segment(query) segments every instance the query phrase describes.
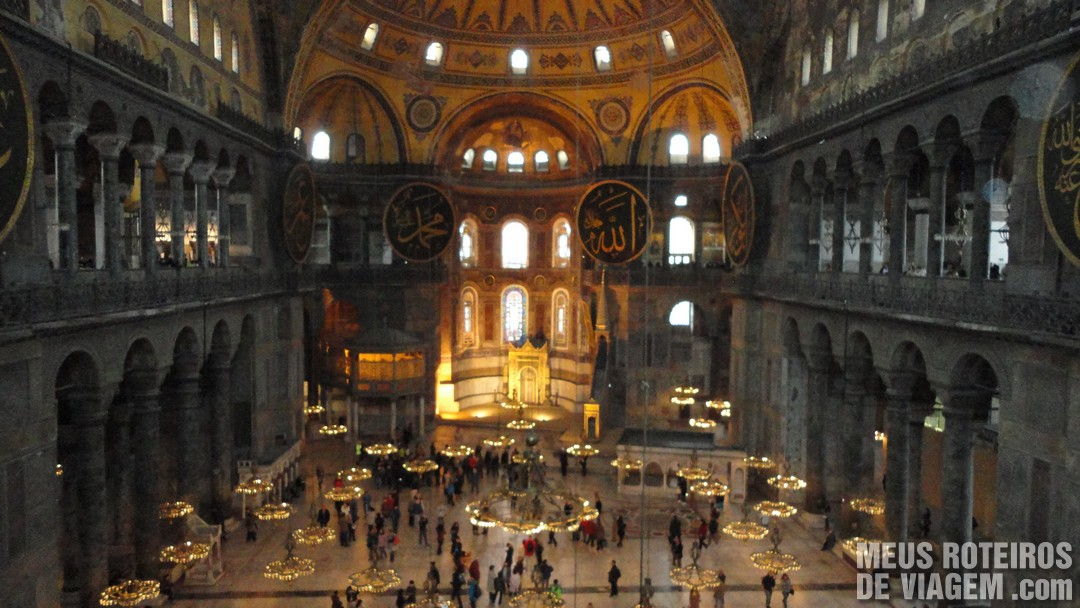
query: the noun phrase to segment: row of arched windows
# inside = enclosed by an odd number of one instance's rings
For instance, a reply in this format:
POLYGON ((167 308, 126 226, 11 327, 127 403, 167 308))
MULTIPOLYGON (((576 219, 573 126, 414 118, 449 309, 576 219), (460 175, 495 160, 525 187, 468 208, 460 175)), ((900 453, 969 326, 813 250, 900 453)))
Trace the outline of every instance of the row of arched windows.
MULTIPOLYGON (((525 287, 518 285, 511 285, 503 290, 501 298, 501 342, 520 343, 529 335, 529 295, 525 287)), ((465 287, 461 293, 459 316, 459 343, 464 348, 476 346, 479 342, 478 330, 480 321, 477 290, 472 287, 465 287)), ((551 296, 551 339, 555 347, 564 347, 569 344, 571 316, 569 293, 564 289, 556 289, 551 296)))
MULTIPOLYGON (((333 144, 330 134, 324 130, 320 130, 313 135, 310 153, 312 160, 330 161, 333 144)), ((345 158, 347 163, 366 163, 365 139, 362 134, 352 133, 345 139, 345 158)), ((302 141, 303 131, 297 126, 294 130, 294 138, 298 141, 302 141)))
MULTIPOLYGON (((196 0, 187 0, 188 18, 188 28, 189 40, 197 46, 201 47, 199 6, 196 0)), ((213 37, 212 44, 213 56, 217 61, 224 62, 224 45, 222 24, 219 17, 215 15, 212 20, 212 33, 213 37)), ((240 43, 238 34, 232 32, 231 37, 230 57, 231 61, 230 69, 233 73, 240 73, 240 43)), ((162 0, 162 21, 171 28, 176 29, 175 0, 162 0)))
MULTIPOLYGON (((506 172, 511 173, 525 173, 526 158, 523 152, 514 149, 506 157, 506 172)), ((499 156, 496 150, 487 148, 482 151, 480 156, 481 168, 485 171, 494 171, 498 169, 499 156)), ((534 153, 532 160, 533 170, 538 173, 545 173, 550 171, 551 158, 548 152, 544 150, 540 150, 534 153)), ((476 150, 470 147, 462 154, 462 169, 472 169, 476 161, 476 150)), ((560 170, 567 170, 570 165, 569 154, 564 150, 558 150, 554 155, 560 170)))
MULTIPOLYGON (((519 220, 510 220, 503 225, 500 237, 500 251, 501 255, 500 266, 505 269, 524 269, 529 267, 529 230, 526 224, 519 220)), ((572 232, 570 222, 564 218, 558 218, 552 228, 552 268, 565 268, 569 266, 572 254, 571 238, 572 232)), ((458 258, 462 267, 474 267, 478 265, 478 225, 471 219, 467 219, 459 225, 459 245, 458 258)))
MULTIPOLYGON (((668 149, 669 155, 669 163, 673 165, 688 164, 690 156, 690 140, 686 135, 680 132, 676 132, 670 136, 668 149)), ((723 154, 719 137, 715 134, 710 133, 703 136, 701 148, 702 162, 706 164, 720 163, 723 154)))

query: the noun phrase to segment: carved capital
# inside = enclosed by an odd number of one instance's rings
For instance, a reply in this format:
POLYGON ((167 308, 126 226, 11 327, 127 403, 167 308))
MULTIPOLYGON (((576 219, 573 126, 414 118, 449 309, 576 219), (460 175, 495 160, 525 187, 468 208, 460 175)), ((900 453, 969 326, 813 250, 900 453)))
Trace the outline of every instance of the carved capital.
POLYGON ((51 121, 44 126, 44 130, 54 145, 57 149, 64 149, 73 150, 77 139, 86 129, 86 123, 70 119, 60 119, 51 121))
POLYGON ((155 165, 164 153, 165 149, 163 145, 148 143, 132 144, 129 149, 142 168, 155 165))
POLYGON ((212 172, 212 178, 216 186, 220 189, 224 189, 228 187, 235 175, 236 171, 234 168, 228 167, 221 167, 212 172))
POLYGON ((193 156, 189 153, 179 152, 169 152, 164 155, 162 161, 166 168, 167 172, 171 175, 182 175, 191 163, 193 156))
POLYGON ((207 185, 215 167, 211 161, 203 160, 197 160, 192 162, 189 168, 189 172, 194 182, 199 185, 207 185))
POLYGON ((102 134, 92 135, 88 139, 90 143, 98 152, 102 159, 107 160, 114 161, 118 159, 121 152, 128 142, 128 138, 117 134, 109 133, 100 133, 102 134))

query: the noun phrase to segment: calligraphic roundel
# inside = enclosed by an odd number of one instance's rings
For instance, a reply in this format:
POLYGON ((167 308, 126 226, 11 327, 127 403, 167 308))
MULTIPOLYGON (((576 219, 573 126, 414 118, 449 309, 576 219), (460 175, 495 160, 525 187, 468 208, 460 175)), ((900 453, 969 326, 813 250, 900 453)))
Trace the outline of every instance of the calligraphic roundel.
POLYGON ((34 126, 29 96, 20 70, 14 59, 5 39, 0 38, 0 120, 0 242, 4 239, 14 227, 25 203, 29 191, 34 161, 34 126))
POLYGON ((737 161, 732 161, 727 167, 723 180, 720 202, 727 257, 734 266, 739 267, 744 266, 749 260, 754 237, 756 217, 754 192, 750 176, 745 167, 737 161))
POLYGON ((626 264, 639 257, 646 247, 651 230, 651 212, 648 201, 634 186, 621 181, 607 180, 592 184, 582 197, 578 205, 576 215, 577 233, 585 251, 597 261, 612 264, 626 264))
POLYGON ((289 256, 298 264, 302 264, 310 251, 314 236, 314 231, 317 209, 317 197, 313 172, 307 163, 300 163, 293 168, 287 179, 283 201, 283 227, 284 245, 289 256))
POLYGON ((439 257, 449 245, 453 238, 456 224, 455 211, 448 196, 441 190, 430 184, 418 182, 401 187, 392 197, 385 211, 383 221, 385 235, 393 250, 401 257, 413 262, 425 262, 439 257))
POLYGON ((1073 60, 1050 105, 1047 117, 1043 125, 1038 158, 1037 180, 1041 204, 1047 229, 1066 258, 1075 265, 1080 265, 1080 69, 1080 55, 1073 60))

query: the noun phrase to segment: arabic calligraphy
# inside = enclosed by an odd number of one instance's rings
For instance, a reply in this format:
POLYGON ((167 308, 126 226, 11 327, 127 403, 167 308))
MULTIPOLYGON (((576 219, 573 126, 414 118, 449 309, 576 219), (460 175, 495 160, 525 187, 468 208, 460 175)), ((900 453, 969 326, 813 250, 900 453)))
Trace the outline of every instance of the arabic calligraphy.
POLYGON ((721 210, 727 258, 735 266, 745 265, 749 259, 754 236, 755 212, 753 187, 748 173, 742 164, 735 162, 729 165, 724 180, 721 201, 721 210))
POLYGON ((304 263, 313 242, 317 203, 314 177, 309 164, 298 164, 290 173, 286 184, 283 205, 283 220, 284 242, 288 254, 297 264, 304 263))
POLYGON ((1047 228, 1064 254, 1072 263, 1080 265, 1080 97, 1080 74, 1076 71, 1078 57, 1068 71, 1050 107, 1050 112, 1044 124, 1038 162, 1038 177, 1040 196, 1047 228))
POLYGON ((12 230, 22 210, 28 194, 34 159, 34 133, 29 100, 22 76, 5 41, 0 37, 0 242, 12 230))
POLYGON ((598 261, 613 264, 625 264, 637 258, 646 246, 651 225, 651 215, 648 201, 636 188, 623 182, 610 180, 594 184, 586 192, 579 203, 577 215, 578 235, 586 252, 598 261))
POLYGON ((403 187, 394 194, 386 209, 384 217, 384 231, 387 239, 396 253, 406 259, 416 262, 428 261, 441 255, 453 238, 455 222, 455 214, 448 197, 441 191, 430 184, 414 183, 403 187))

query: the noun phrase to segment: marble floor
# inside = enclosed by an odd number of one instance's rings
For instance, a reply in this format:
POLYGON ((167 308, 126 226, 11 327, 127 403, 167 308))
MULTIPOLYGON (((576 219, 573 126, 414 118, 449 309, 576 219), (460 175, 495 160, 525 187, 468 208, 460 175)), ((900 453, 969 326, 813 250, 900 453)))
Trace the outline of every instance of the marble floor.
MULTIPOLYGON (((614 476, 596 463, 585 478, 575 468, 563 479, 552 469, 552 478, 586 496, 602 498, 606 529, 613 530, 615 513, 623 512, 629 523, 629 537, 622 547, 598 552, 572 540, 569 533, 557 534, 558 546, 547 546, 546 532, 540 538, 545 545, 545 554, 565 592, 567 608, 628 608, 637 603, 637 591, 644 576, 650 576, 657 591, 653 603, 661 608, 680 608, 688 605, 688 593, 672 587, 668 575, 672 560, 665 537, 671 514, 677 512, 684 518, 684 532, 694 519, 693 509, 670 498, 653 497, 645 501, 643 512, 641 496, 618 495, 614 476), (622 573, 619 597, 608 597, 605 578, 612 559, 616 560, 622 573)), ((302 466, 307 480, 307 496, 296 503, 293 518, 282 522, 262 522, 256 542, 245 542, 242 528, 235 530, 223 544, 225 574, 215 586, 177 586, 171 606, 187 608, 325 608, 331 606, 330 593, 345 590, 347 575, 369 565, 363 540, 343 548, 337 542, 316 547, 300 547, 296 554, 316 560, 316 574, 289 584, 266 579, 261 575, 266 562, 283 557, 287 532, 308 524, 309 505, 315 498, 315 467, 320 466, 329 473, 351 463, 349 446, 343 442, 326 440, 310 443, 302 466)), ((833 554, 820 552, 821 534, 791 522, 783 524, 783 549, 796 555, 804 567, 792 575, 796 590, 787 605, 791 608, 824 608, 876 605, 855 599, 855 572, 833 554)), ((750 565, 749 554, 769 548, 767 541, 741 542, 727 539, 712 544, 702 552, 701 565, 726 571, 728 586, 726 607, 764 607, 760 583, 761 573, 750 565)), ((436 556, 432 547, 419 547, 416 530, 407 526, 403 515, 395 568, 406 585, 411 578, 420 589, 430 561, 436 562, 446 588, 452 562, 447 550, 436 556)), ((520 556, 522 538, 494 528, 486 535, 474 535, 462 510, 465 501, 459 500, 446 517, 447 529, 454 520, 461 524, 464 549, 479 559, 485 585, 487 566, 502 564, 506 542, 512 543, 520 556)), ((429 515, 444 501, 439 488, 422 490, 429 515)), ((392 608, 395 599, 392 593, 363 599, 365 607, 392 608)), ((724 521, 741 518, 741 510, 730 505, 723 514, 724 521)), ((388 493, 365 481, 376 504, 388 493)), ((777 592, 771 604, 778 608, 783 605, 777 592)), ((707 591, 702 600, 704 606, 713 607, 707 591)), ((491 488, 494 482, 487 478, 480 491, 491 488)), ((488 607, 486 593, 477 607, 488 607)), ((434 516, 428 533, 434 541, 434 516)), ((689 563, 689 543, 684 564, 689 563)))

